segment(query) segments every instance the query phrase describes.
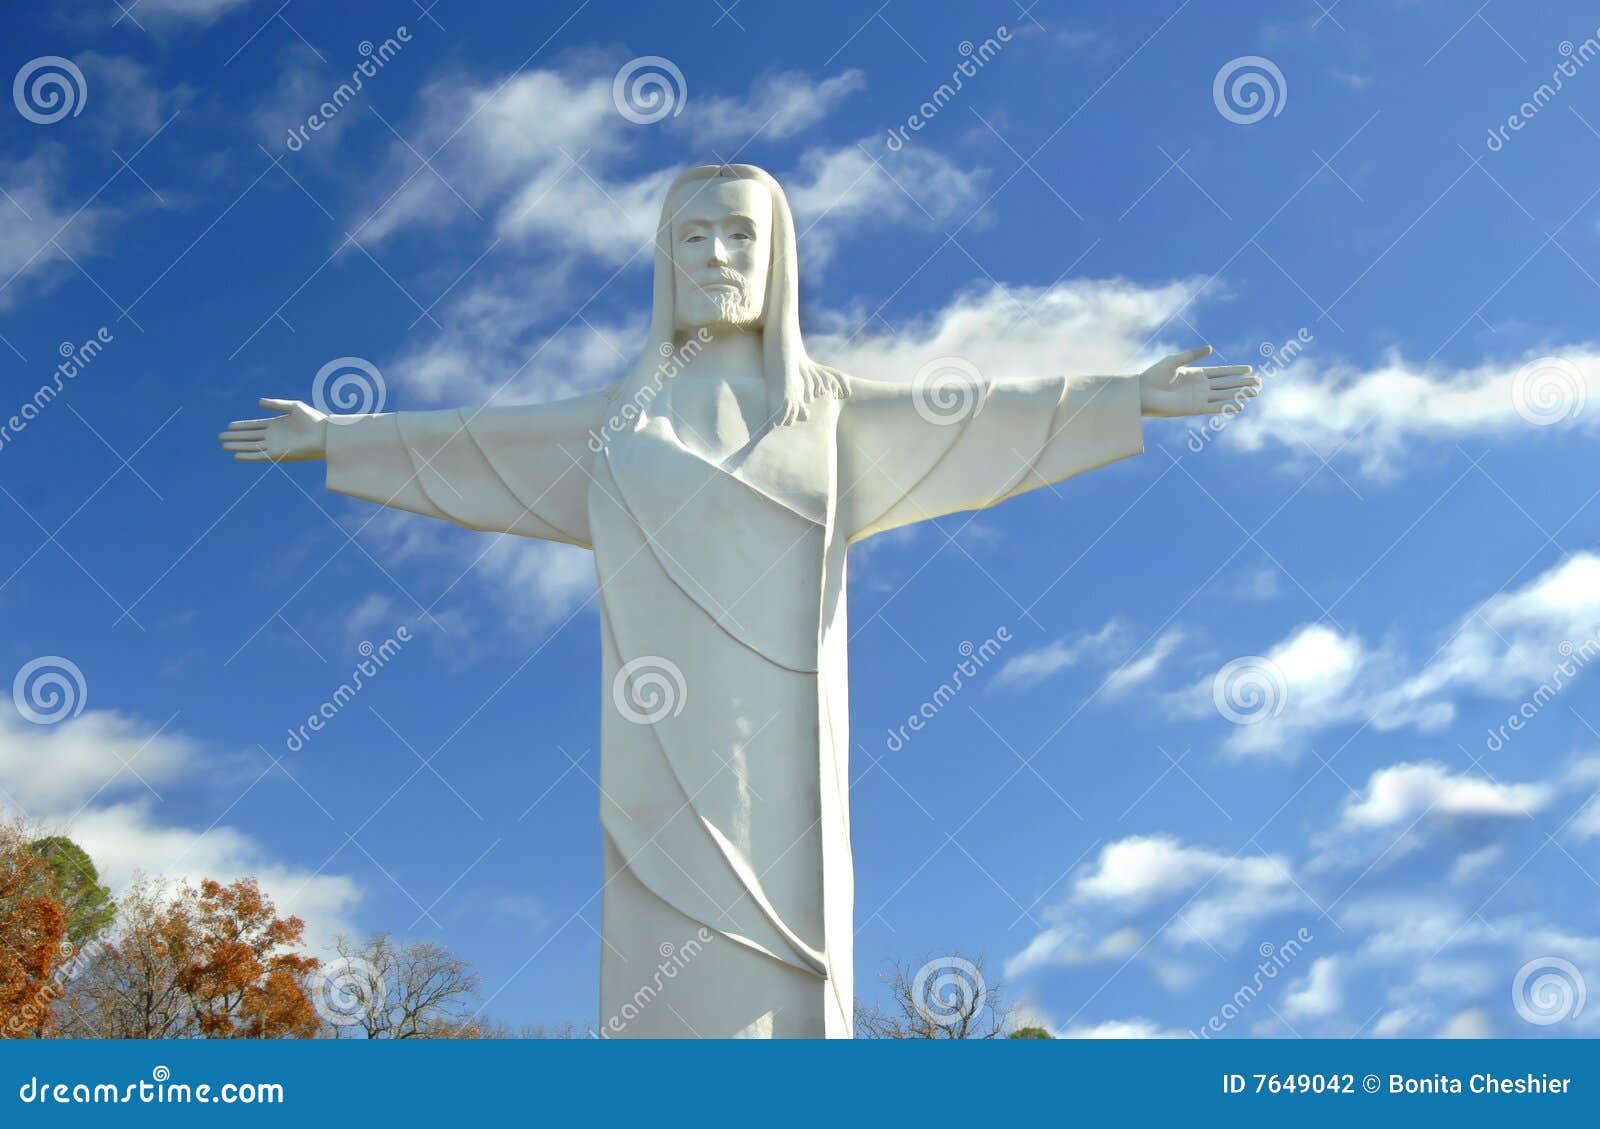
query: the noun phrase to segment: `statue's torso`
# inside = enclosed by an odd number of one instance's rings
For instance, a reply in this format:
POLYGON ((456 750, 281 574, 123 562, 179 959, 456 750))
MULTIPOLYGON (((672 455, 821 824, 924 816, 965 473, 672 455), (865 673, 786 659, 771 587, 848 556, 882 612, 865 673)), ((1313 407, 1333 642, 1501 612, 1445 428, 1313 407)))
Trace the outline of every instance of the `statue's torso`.
POLYGON ((719 464, 745 448, 763 432, 767 414, 767 395, 763 373, 757 372, 728 377, 685 374, 668 382, 653 409, 670 420, 680 442, 706 460, 719 464))

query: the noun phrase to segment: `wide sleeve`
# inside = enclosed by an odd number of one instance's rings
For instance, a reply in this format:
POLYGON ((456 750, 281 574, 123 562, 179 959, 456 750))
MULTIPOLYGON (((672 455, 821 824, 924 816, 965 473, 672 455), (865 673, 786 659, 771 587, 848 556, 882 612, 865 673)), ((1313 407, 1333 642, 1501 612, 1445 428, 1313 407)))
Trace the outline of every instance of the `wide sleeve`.
POLYGON ((850 540, 961 510, 982 508, 1143 451, 1141 407, 1137 377, 1097 376, 984 381, 957 388, 931 389, 910 385, 855 379, 839 414, 839 523, 850 540))
POLYGON ((593 446, 604 416, 605 396, 599 394, 543 405, 334 417, 329 422, 326 453, 327 489, 381 505, 448 520, 476 530, 508 533, 590 547, 587 505, 593 446))

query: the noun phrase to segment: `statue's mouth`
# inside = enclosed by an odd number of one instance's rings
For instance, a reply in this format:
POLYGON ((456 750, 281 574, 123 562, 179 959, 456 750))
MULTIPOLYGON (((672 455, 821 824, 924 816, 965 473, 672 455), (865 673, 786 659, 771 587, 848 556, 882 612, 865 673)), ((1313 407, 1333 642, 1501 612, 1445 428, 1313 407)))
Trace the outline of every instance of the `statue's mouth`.
POLYGON ((739 276, 729 272, 710 280, 699 283, 700 289, 707 291, 722 290, 739 291, 744 288, 744 280, 739 276))

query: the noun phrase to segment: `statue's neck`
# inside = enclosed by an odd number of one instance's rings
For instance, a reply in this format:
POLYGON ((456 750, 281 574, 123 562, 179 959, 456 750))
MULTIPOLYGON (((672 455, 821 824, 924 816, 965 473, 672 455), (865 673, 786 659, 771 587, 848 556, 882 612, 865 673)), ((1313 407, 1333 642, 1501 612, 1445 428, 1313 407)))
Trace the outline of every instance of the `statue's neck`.
POLYGON ((763 339, 760 330, 729 330, 711 333, 707 339, 679 337, 680 354, 688 360, 673 382, 668 408, 681 441, 712 462, 720 462, 742 450, 766 429, 769 407, 763 372, 763 339))
POLYGON ((708 332, 704 340, 694 335, 680 335, 677 343, 687 362, 680 377, 732 380, 761 376, 763 369, 763 336, 761 330, 727 329, 708 332))

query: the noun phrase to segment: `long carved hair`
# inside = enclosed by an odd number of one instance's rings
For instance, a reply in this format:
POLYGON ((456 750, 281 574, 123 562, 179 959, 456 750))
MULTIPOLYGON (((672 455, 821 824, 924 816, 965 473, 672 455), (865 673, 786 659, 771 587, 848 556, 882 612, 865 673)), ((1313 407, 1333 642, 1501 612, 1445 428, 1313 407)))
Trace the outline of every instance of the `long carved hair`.
POLYGON ((814 362, 806 353, 799 326, 797 242, 792 214, 782 188, 770 174, 750 164, 697 166, 675 177, 665 196, 656 234, 651 321, 643 353, 617 389, 618 396, 641 397, 646 404, 658 389, 664 375, 670 377, 663 364, 677 349, 675 337, 673 245, 671 231, 673 198, 684 185, 714 179, 747 180, 761 184, 768 191, 772 206, 770 261, 762 319, 764 376, 767 384, 770 421, 776 425, 792 424, 805 415, 808 403, 822 396, 848 396, 848 380, 841 372, 814 362))

